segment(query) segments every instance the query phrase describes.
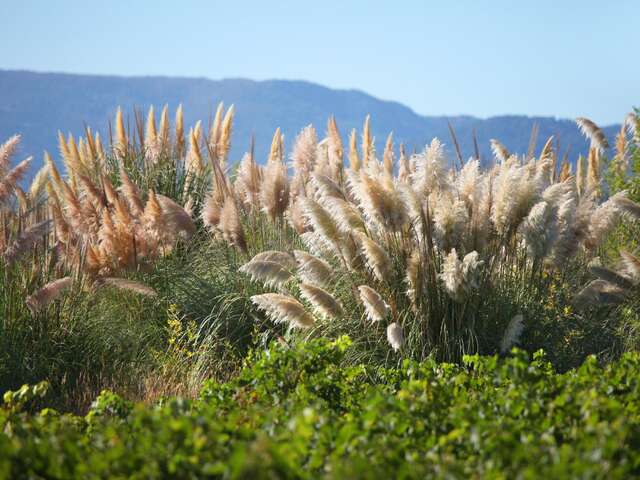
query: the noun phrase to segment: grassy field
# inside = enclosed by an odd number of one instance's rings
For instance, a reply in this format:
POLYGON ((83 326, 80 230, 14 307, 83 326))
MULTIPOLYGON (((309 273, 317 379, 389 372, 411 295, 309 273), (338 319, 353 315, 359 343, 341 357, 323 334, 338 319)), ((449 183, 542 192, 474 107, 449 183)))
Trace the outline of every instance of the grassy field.
POLYGON ((533 131, 530 152, 513 155, 495 139, 491 162, 447 156, 438 138, 411 156, 389 136, 381 156, 375 151, 369 119, 344 140, 334 120, 329 118, 324 139, 311 125, 302 130, 287 153, 278 129, 264 165, 249 152, 236 164, 228 158, 234 113, 220 105, 210 126, 184 127, 180 107, 170 120, 168 108, 126 121, 119 110, 108 140, 87 129, 82 138, 60 136, 60 163, 45 154, 45 165, 27 188, 21 181, 30 161, 15 162, 19 136, 0 146, 1 289, 0 384, 3 393, 0 471, 8 476, 45 478, 147 476, 266 478, 422 476, 499 477, 547 475, 620 478, 639 474, 638 377, 640 259, 637 255, 640 164, 638 118, 631 113, 611 147, 600 129, 586 118, 576 120, 591 146, 588 158, 563 158, 552 138, 539 145, 533 131))

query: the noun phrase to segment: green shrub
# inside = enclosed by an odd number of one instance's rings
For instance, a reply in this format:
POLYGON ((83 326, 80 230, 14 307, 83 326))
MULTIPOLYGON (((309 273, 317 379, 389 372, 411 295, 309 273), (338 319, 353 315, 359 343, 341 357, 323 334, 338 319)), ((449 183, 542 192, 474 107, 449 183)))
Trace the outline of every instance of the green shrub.
POLYGON ((466 477, 483 478, 629 478, 640 474, 640 355, 630 354, 603 368, 592 358, 577 370, 557 374, 541 352, 531 358, 519 350, 510 358, 467 356, 461 365, 405 360, 399 368, 382 370, 342 366, 350 342, 344 337, 334 342, 318 340, 289 348, 277 344, 265 352, 250 355, 241 374, 232 383, 207 382, 197 400, 169 399, 154 406, 132 405, 107 391, 97 399, 87 417, 64 416, 47 409, 31 415, 8 403, 0 412, 0 472, 7 478, 382 478, 466 477))

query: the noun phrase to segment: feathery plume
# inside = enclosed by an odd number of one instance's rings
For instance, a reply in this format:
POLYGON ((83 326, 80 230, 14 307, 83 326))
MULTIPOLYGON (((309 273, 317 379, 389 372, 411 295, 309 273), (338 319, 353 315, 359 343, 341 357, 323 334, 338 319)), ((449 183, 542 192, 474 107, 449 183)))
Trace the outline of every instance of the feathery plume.
POLYGON ((614 196, 614 202, 621 210, 624 213, 636 220, 640 220, 640 204, 637 203, 624 196, 614 196))
POLYGON ((584 190, 585 181, 584 168, 584 158, 579 154, 576 164, 576 179, 575 177, 576 184, 576 188, 578 195, 582 194, 584 190))
POLYGON ((479 285, 478 280, 479 269, 483 265, 483 261, 478 259, 479 254, 475 251, 468 253, 461 262, 454 247, 444 259, 442 267, 442 271, 439 276, 443 282, 445 290, 454 301, 461 302, 473 291, 478 289, 479 285))
POLYGON ((189 150, 187 154, 185 165, 186 175, 196 175, 201 174, 204 169, 204 163, 199 143, 198 128, 189 130, 189 150))
POLYGON ((147 202, 146 202, 142 218, 142 222, 155 240, 158 241, 162 238, 165 230, 165 224, 162 207, 159 202, 154 191, 150 189, 148 196, 147 202))
POLYGON ((621 209, 619 205, 620 200, 627 194, 623 191, 616 194, 593 210, 589 217, 587 228, 588 228, 585 242, 585 246, 589 249, 595 249, 601 244, 605 237, 615 226, 619 220, 621 209))
POLYGON ((358 154, 357 147, 357 142, 356 131, 354 128, 351 132, 349 139, 349 159, 350 167, 353 172, 357 172, 360 170, 361 162, 358 154))
POLYGON ((638 127, 639 117, 633 112, 628 113, 623 122, 623 126, 625 126, 629 133, 634 139, 638 139, 639 135, 638 127))
POLYGON ((168 106, 169 105, 165 104, 161 112, 159 125, 158 132, 158 141, 161 151, 165 151, 169 145, 170 128, 169 119, 168 106))
POLYGON ((14 135, 5 142, 0 146, 0 177, 5 175, 9 167, 11 159, 16 152, 21 139, 21 135, 14 135))
POLYGON ((268 250, 257 254, 250 260, 251 262, 268 261, 279 263, 283 268, 290 270, 295 269, 297 265, 295 258, 290 255, 289 253, 280 251, 272 250, 268 250))
POLYGON ((51 220, 46 220, 32 226, 27 229, 11 244, 5 249, 3 256, 6 264, 10 265, 15 262, 27 252, 31 250, 35 245, 39 243, 48 232, 51 224, 51 220))
POLYGON ((510 234, 516 231, 519 224, 524 219, 539 196, 540 192, 548 182, 548 175, 543 172, 537 172, 528 167, 536 167, 535 162, 531 161, 529 165, 519 166, 515 163, 507 162, 499 167, 499 172, 494 185, 494 192, 492 192, 493 203, 491 213, 491 219, 497 231, 501 235, 510 234))
POLYGON ((421 273, 422 257, 419 249, 414 249, 411 254, 407 262, 407 266, 405 280, 407 286, 406 294, 415 309, 421 287, 421 273))
POLYGON ((311 284, 323 287, 327 286, 332 276, 332 267, 325 261, 304 251, 298 250, 294 250, 293 254, 298 267, 297 272, 298 276, 304 283, 311 284))
POLYGON ((528 215, 519 227, 519 232, 523 238, 528 249, 533 258, 538 259, 544 258, 550 251, 557 234, 552 208, 546 201, 542 201, 535 204, 530 211, 528 215))
POLYGON ((101 209, 107 206, 103 195, 96 185, 92 182, 90 178, 84 175, 79 175, 80 184, 84 193, 83 203, 86 203, 87 198, 89 202, 94 209, 101 209))
POLYGON ((292 201, 286 213, 286 219, 289 224, 298 234, 302 234, 308 230, 303 210, 300 200, 296 199, 292 201))
POLYGON ((157 200, 159 203, 163 213, 163 220, 168 232, 172 236, 180 235, 187 239, 191 237, 195 233, 196 229, 192 219, 186 212, 183 207, 179 205, 169 198, 162 195, 156 195, 157 200))
POLYGON ((267 163, 276 162, 282 162, 283 157, 282 144, 282 136, 280 128, 277 128, 273 136, 268 159, 267 163))
POLYGON ((365 167, 367 166, 370 160, 372 160, 373 146, 373 141, 370 129, 370 115, 367 115, 364 123, 362 137, 362 162, 365 167))
POLYGON ((587 193, 599 195, 600 189, 600 159, 599 154, 597 149, 591 148, 588 155, 587 164, 586 189, 587 193))
POLYGON ((573 300, 574 305, 577 310, 583 310, 593 306, 594 307, 616 305, 622 302, 626 299, 626 292, 621 288, 602 279, 598 279, 592 281, 579 292, 573 300))
POLYGON ((120 170, 121 188, 122 192, 128 203, 134 216, 139 217, 144 212, 144 207, 140 196, 140 192, 137 186, 131 181, 123 167, 121 166, 120 170))
POLYGON ((272 146, 272 151, 269 162, 264 170, 263 178, 260 190, 260 194, 262 207, 272 220, 283 216, 289 204, 289 195, 290 191, 285 164, 280 160, 281 156, 279 144, 274 136, 274 146, 272 146))
POLYGON ((496 139, 490 139, 491 148, 492 152, 496 159, 497 159, 502 163, 506 163, 510 156, 511 156, 507 148, 500 142, 496 139))
POLYGON ((56 166, 48 152, 44 151, 44 163, 48 166, 49 172, 56 188, 60 193, 63 189, 63 185, 64 181, 62 179, 56 166))
POLYGON ((340 304, 329 292, 315 285, 305 283, 301 283, 299 286, 302 297, 310 303, 318 314, 326 319, 330 319, 338 317, 342 314, 342 308, 340 304))
POLYGON ((0 181, 0 204, 5 203, 15 190, 19 182, 24 176, 33 157, 29 157, 21 162, 7 173, 0 181))
POLYGON ((72 278, 67 276, 48 283, 34 293, 27 297, 26 302, 27 306, 33 315, 40 311, 61 295, 61 293, 70 287, 72 283, 72 278))
POLYGON ((620 270, 622 274, 626 277, 630 278, 634 283, 640 282, 640 258, 639 258, 625 250, 621 250, 620 253, 621 256, 620 261, 620 270))
MULTIPOLYGON (((69 135, 67 143, 67 149, 68 155, 64 158, 64 162, 67 169, 68 174, 72 177, 79 174, 87 173, 87 167, 83 161, 78 147, 73 136, 69 135)), ((82 139, 79 140, 82 142, 82 139)))
POLYGON ((598 278, 607 282, 619 288, 624 290, 632 288, 634 286, 634 282, 619 273, 607 268, 603 267, 599 265, 589 265, 589 272, 598 278))
POLYGON ((460 197, 465 203, 470 212, 477 204, 482 193, 481 184, 482 177, 480 173, 480 164, 479 160, 470 158, 460 171, 456 179, 456 188, 460 197))
POLYGON ((323 236, 330 245, 336 245, 340 237, 335 221, 327 211, 317 202, 308 198, 304 198, 302 201, 303 210, 309 224, 314 230, 316 232, 323 236))
POLYGON ((500 350, 501 354, 504 354, 511 350, 511 348, 517 344, 524 330, 524 319, 522 314, 518 314, 513 317, 510 321, 505 331, 500 343, 500 350))
POLYGON ((231 105, 227 111, 222 121, 220 137, 218 141, 217 148, 218 159, 222 165, 225 165, 227 161, 227 157, 231 147, 231 138, 233 121, 235 109, 234 105, 231 105))
POLYGON ((332 197, 323 199, 328 211, 335 221, 340 232, 347 234, 354 232, 364 232, 365 228, 364 221, 358 209, 351 203, 339 198, 332 197))
POLYGON ((364 256, 368 266, 371 270, 376 278, 381 282, 388 280, 391 273, 391 260, 388 254, 381 246, 364 234, 360 234, 359 238, 364 256))
POLYGON ((287 295, 271 293, 251 296, 251 300, 259 309, 264 311, 270 319, 276 323, 285 323, 289 325, 293 328, 308 328, 314 325, 314 319, 307 313, 302 305, 294 298, 287 295))
POLYGON ((70 228, 63 215, 57 195, 49 183, 47 187, 49 198, 49 206, 54 227, 54 232, 57 238, 61 240, 64 243, 68 243, 70 235, 70 228))
POLYGON ((175 115, 175 145, 176 155, 180 158, 184 157, 185 151, 184 124, 183 115, 183 108, 181 103, 176 110, 175 115))
POLYGON ((151 105, 148 112, 146 124, 145 137, 145 147, 148 149, 155 149, 158 142, 157 135, 157 131, 155 113, 154 107, 155 106, 151 105))
POLYGON ((317 232, 313 231, 306 231, 299 236, 303 244, 311 254, 318 257, 331 258, 336 254, 336 247, 332 244, 323 236, 317 232))
POLYGON ((546 160, 553 160, 554 154, 553 148, 553 144, 554 136, 550 136, 544 145, 542 149, 539 157, 539 161, 546 160))
POLYGON ((104 165, 104 164, 106 157, 106 153, 104 149, 100 135, 97 131, 95 134, 94 145, 95 150, 97 159, 100 165, 104 165))
POLYGON ((102 185, 106 198, 107 202, 111 205, 115 205, 117 203, 119 196, 112 183, 108 177, 104 173, 101 177, 101 181, 102 185))
POLYGON ((400 143, 400 154, 398 174, 398 180, 401 182, 408 182, 412 173, 411 166, 408 158, 405 153, 404 144, 400 143))
POLYGON ((67 163, 69 158, 70 154, 68 146, 67 141, 61 131, 58 131, 57 135, 58 139, 58 148, 60 156, 65 163, 67 163))
POLYGON ((293 192, 296 195, 301 189, 303 190, 308 181, 310 173, 313 169, 316 158, 317 142, 317 137, 316 132, 313 126, 309 125, 302 130, 296 138, 291 155, 291 165, 294 171, 293 192))
POLYGON ((278 262, 262 260, 254 261, 253 260, 240 267, 239 271, 250 276, 252 280, 261 282, 266 286, 277 287, 281 286, 292 278, 291 272, 285 267, 278 262))
POLYGON ((128 140, 126 131, 124 125, 122 110, 119 106, 116 112, 115 124, 116 136, 114 146, 114 153, 118 156, 123 156, 127 153, 128 140))
POLYGON ((205 199, 204 206, 201 213, 201 217, 203 222, 211 231, 215 231, 218 227, 220 222, 221 214, 225 196, 220 192, 216 190, 209 193, 205 199))
POLYGON ((262 171, 260 166, 256 163, 253 152, 244 155, 238 169, 234 186, 237 193, 242 201, 245 208, 251 211, 260 209, 260 192, 262 180, 262 171))
POLYGON ((389 179, 383 184, 384 179, 376 178, 368 174, 364 170, 360 172, 360 179, 358 183, 353 185, 353 193, 368 220, 376 222, 385 229, 392 231, 401 231, 408 219, 400 193, 389 179))
POLYGON ((443 250, 447 251, 454 246, 461 244, 468 224, 469 218, 467 206, 463 200, 456 199, 449 195, 440 196, 439 200, 436 204, 433 213, 434 229, 434 233, 438 246, 443 250))
POLYGON ((400 350, 404 344, 404 337, 402 329, 398 323, 394 322, 387 326, 387 330, 386 331, 387 335, 387 339, 394 351, 400 350))
POLYGON ((222 127, 224 108, 224 102, 219 102, 215 113, 213 122, 210 128, 207 140, 213 151, 217 154, 217 145, 221 137, 222 133, 222 127))
POLYGON ((584 117, 576 117, 576 123, 580 129, 581 133, 591 142, 591 148, 597 149, 600 153, 609 148, 609 145, 603 131, 592 121, 584 117))
POLYGON ((563 182, 567 180, 571 175, 571 167, 570 163, 566 160, 562 162, 561 168, 559 176, 559 182, 563 182))
POLYGON ((368 319, 373 322, 378 322, 383 320, 390 312, 390 307, 383 299, 380 294, 373 289, 366 285, 362 285, 358 287, 360 298, 365 310, 368 319))
POLYGON ((220 218, 219 227, 222 232, 223 237, 226 241, 240 250, 246 253, 247 247, 244 232, 234 197, 232 195, 228 195, 225 199, 223 206, 220 213, 220 218))
POLYGON ((328 176, 323 174, 315 173, 310 178, 310 182, 315 190, 317 198, 324 202, 334 198, 344 200, 346 200, 346 196, 343 190, 338 183, 328 176))
POLYGON ((383 154, 383 162, 385 171, 389 176, 393 175, 393 159, 394 161, 393 154, 393 133, 391 132, 388 136, 386 141, 385 148, 383 154))
POLYGON ((328 148, 329 163, 339 165, 341 169, 343 165, 343 148, 342 139, 339 132, 336 121, 334 116, 331 116, 328 121, 327 126, 328 148))
POLYGON ((140 294, 144 296, 153 297, 157 296, 156 290, 140 282, 123 278, 111 277, 99 277, 94 283, 94 288, 98 288, 106 286, 110 286, 122 290, 128 290, 140 294))
POLYGON ((443 190, 447 183, 446 172, 446 159, 443 144, 435 137, 422 154, 416 155, 413 158, 416 164, 416 171, 412 175, 412 182, 415 188, 425 196, 435 191, 443 190))
POLYGON ((613 159, 611 167, 615 173, 620 176, 626 174, 628 167, 629 160, 628 155, 628 145, 625 127, 624 123, 615 138, 615 155, 613 159))
POLYGON ((37 200, 44 191, 49 180, 49 167, 45 162, 45 166, 41 167, 34 177, 30 185, 29 192, 29 198, 33 201, 37 200))

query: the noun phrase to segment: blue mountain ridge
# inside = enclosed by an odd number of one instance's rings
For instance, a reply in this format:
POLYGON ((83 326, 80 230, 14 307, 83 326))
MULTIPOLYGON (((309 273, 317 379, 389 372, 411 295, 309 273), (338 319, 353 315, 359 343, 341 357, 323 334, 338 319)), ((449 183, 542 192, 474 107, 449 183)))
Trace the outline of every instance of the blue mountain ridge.
MULTIPOLYGON (((21 156, 34 155, 33 171, 41 165, 44 149, 57 158, 57 131, 83 136, 85 124, 105 134, 118 106, 122 106, 133 126, 133 109, 138 108, 144 115, 152 103, 158 111, 167 103, 172 114, 182 102, 187 127, 200 120, 207 126, 219 101, 236 105, 230 160, 236 162, 249 147, 251 136, 255 135, 257 159, 266 159, 273 133, 278 126, 282 129, 288 150, 304 125, 313 124, 323 136, 328 117, 333 114, 345 141, 352 128, 360 130, 367 114, 371 114, 371 123, 377 149, 381 152, 388 133, 393 131, 396 146, 403 141, 408 152, 421 150, 432 138, 437 137, 446 144, 453 158, 453 151, 448 122, 453 126, 464 160, 474 153, 473 136, 475 132, 482 158, 486 161, 491 158, 489 139, 498 138, 511 152, 527 152, 532 126, 537 123, 539 130, 537 152, 551 134, 559 141, 562 155, 567 149, 572 160, 588 149, 588 143, 581 135, 573 120, 515 115, 496 116, 484 119, 468 116, 421 116, 398 102, 380 100, 359 90, 336 90, 305 81, 276 80, 256 81, 241 78, 217 80, 200 78, 160 77, 125 77, 0 70, 0 142, 17 132, 22 135, 21 156)), ((618 124, 602 128, 610 140, 619 129, 618 124)))

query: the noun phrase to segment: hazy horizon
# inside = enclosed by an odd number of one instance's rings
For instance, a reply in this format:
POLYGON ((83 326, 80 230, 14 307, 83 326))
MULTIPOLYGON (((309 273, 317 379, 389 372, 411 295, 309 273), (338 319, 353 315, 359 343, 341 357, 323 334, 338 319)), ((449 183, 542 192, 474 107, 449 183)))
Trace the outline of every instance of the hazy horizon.
POLYGON ((515 4, 502 0, 486 5, 465 0, 450 6, 440 2, 407 1, 403 5, 358 1, 341 3, 305 4, 285 0, 272 4, 242 1, 233 3, 194 1, 181 3, 158 1, 152 3, 115 1, 108 4, 93 4, 72 0, 51 3, 38 0, 8 8, 4 29, 0 34, 0 69, 120 76, 156 76, 219 79, 229 78, 303 80, 331 88, 360 90, 381 99, 402 103, 421 115, 470 115, 483 118, 499 115, 549 116, 559 118, 586 116, 603 125, 619 122, 632 107, 640 104, 635 81, 640 72, 637 62, 632 62, 635 19, 640 18, 640 2, 621 0, 606 8, 594 1, 538 2, 534 5, 515 4))
MULTIPOLYGON (((179 78, 193 80, 203 80, 215 82, 222 81, 230 81, 237 80, 255 82, 296 82, 312 84, 327 88, 336 91, 351 91, 363 93, 380 101, 398 103, 419 115, 426 117, 474 117, 482 120, 499 117, 507 117, 512 116, 536 118, 551 118, 559 120, 570 119, 574 117, 563 117, 552 113, 546 114, 533 114, 514 112, 508 112, 498 113, 487 116, 475 115, 471 113, 437 114, 424 114, 416 111, 412 106, 399 101, 393 98, 383 98, 370 93, 357 87, 334 88, 306 79, 269 78, 263 79, 256 79, 244 77, 234 77, 214 78, 199 76, 159 75, 161 74, 139 75, 111 74, 58 71, 48 71, 32 69, 10 69, 0 68, 0 71, 11 71, 41 74, 68 75, 98 77, 111 77, 127 79, 158 78, 179 78)), ((600 123, 600 126, 605 127, 614 125, 618 125, 622 122, 623 118, 610 122, 600 123)))

